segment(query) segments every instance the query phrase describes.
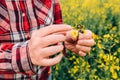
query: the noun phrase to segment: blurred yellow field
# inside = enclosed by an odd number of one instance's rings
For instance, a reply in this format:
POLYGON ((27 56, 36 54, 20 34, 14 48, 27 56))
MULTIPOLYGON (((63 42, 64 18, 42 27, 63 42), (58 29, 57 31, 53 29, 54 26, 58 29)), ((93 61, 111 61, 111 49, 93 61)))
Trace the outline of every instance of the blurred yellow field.
POLYGON ((120 80, 120 0, 77 0, 60 0, 62 9, 63 19, 64 23, 68 24, 72 26, 76 26, 77 24, 81 24, 85 26, 87 30, 88 29, 89 29, 94 32, 94 35, 93 36, 96 42, 96 45, 92 47, 92 48, 91 52, 88 53, 86 57, 80 57, 73 53, 69 51, 67 51, 68 56, 69 54, 68 58, 64 57, 61 63, 58 64, 52 67, 53 73, 53 80, 120 80))

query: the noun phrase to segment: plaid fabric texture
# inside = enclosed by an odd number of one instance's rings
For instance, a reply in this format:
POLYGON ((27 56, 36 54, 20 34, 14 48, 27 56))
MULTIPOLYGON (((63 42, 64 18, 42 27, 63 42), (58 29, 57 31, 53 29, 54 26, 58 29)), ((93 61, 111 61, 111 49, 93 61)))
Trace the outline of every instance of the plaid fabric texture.
POLYGON ((58 24, 62 23, 61 11, 60 8, 59 1, 57 0, 1 0, 0 3, 0 80, 40 80, 40 75, 47 75, 43 73, 42 68, 39 66, 35 66, 31 63, 28 50, 28 42, 31 36, 32 32, 48 25, 54 24, 58 24), (42 72, 43 74, 41 74, 42 72))

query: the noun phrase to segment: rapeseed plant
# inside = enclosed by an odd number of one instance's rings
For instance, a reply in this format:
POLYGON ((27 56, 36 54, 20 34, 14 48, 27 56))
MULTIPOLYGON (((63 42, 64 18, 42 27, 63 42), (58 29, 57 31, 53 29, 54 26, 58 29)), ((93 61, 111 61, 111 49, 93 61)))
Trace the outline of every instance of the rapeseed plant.
MULTIPOLYGON (((88 29, 89 29, 94 32, 93 37, 95 39, 96 45, 92 47, 92 49, 86 57, 80 57, 77 55, 69 51, 67 51, 68 57, 66 58, 65 56, 62 61, 62 62, 57 65, 53 66, 53 80, 120 80, 120 1, 118 0, 75 0, 60 0, 61 2, 62 11, 63 15, 63 19, 64 23, 68 24, 74 27, 78 24, 83 24, 87 30, 88 29)), ((72 35, 76 37, 78 35, 77 31, 79 30, 74 30, 76 31, 73 31, 72 35)))

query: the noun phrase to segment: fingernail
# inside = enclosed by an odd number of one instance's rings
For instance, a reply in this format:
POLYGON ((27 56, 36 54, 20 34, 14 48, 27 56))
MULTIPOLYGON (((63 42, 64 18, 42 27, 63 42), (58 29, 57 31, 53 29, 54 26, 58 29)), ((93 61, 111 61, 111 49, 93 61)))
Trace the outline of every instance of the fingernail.
POLYGON ((80 51, 79 50, 79 54, 82 56, 86 56, 86 53, 84 53, 80 51))
POLYGON ((86 53, 83 53, 83 56, 86 56, 86 53))
POLYGON ((85 53, 81 53, 82 58, 83 57, 87 55, 85 53))

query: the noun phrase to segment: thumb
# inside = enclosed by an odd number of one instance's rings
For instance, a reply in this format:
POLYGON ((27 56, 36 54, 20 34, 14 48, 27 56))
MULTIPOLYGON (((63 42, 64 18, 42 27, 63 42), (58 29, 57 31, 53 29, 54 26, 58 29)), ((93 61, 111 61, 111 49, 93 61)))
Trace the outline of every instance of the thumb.
POLYGON ((71 42, 69 43, 73 43, 76 42, 79 34, 78 30, 72 29, 72 30, 67 32, 66 37, 66 41, 71 42))

